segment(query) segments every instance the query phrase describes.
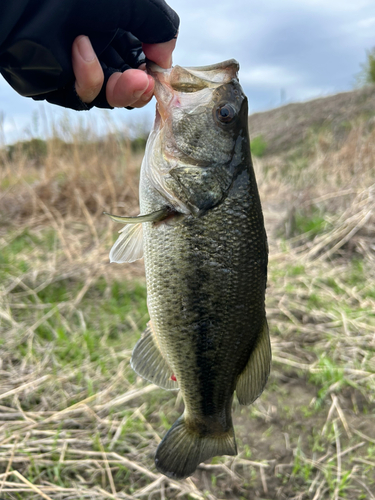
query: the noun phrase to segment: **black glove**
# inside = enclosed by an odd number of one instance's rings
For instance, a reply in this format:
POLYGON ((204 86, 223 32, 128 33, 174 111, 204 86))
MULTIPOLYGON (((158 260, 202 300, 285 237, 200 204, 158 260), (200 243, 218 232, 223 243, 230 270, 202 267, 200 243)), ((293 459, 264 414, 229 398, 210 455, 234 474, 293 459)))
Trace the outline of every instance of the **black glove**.
POLYGON ((38 100, 45 99, 51 103, 79 110, 86 110, 94 106, 110 108, 105 96, 105 88, 109 77, 115 72, 138 67, 144 60, 141 43, 161 43, 171 40, 178 31, 179 19, 176 13, 162 0, 0 0, 0 71, 9 84, 20 94, 38 100), (76 93, 74 84, 75 80, 71 60, 71 53, 73 41, 79 34, 88 36, 102 66, 104 74, 104 82, 101 92, 91 104, 84 104, 76 93))

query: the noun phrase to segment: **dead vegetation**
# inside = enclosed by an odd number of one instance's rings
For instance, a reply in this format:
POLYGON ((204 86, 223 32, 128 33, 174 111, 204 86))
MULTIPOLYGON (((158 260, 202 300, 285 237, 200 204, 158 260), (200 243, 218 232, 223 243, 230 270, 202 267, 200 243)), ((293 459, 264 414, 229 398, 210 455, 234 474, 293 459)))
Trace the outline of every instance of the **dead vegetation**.
POLYGON ((240 454, 236 457, 220 457, 200 466, 192 478, 176 482, 157 473, 152 460, 157 444, 183 408, 180 397, 137 379, 129 366, 131 350, 147 321, 142 263, 120 266, 108 265, 108 253, 118 228, 101 214, 104 209, 132 215, 137 213, 138 171, 141 157, 132 155, 128 142, 113 136, 102 142, 77 140, 67 147, 54 139, 48 143, 48 151, 42 162, 29 161, 24 155, 3 159, 0 176, 0 497, 6 500, 147 499, 195 498, 200 499, 374 499, 375 433, 374 429, 375 393, 375 133, 366 122, 353 123, 344 141, 338 145, 327 130, 309 132, 308 156, 292 148, 280 156, 266 156, 255 161, 270 243, 270 271, 266 305, 273 343, 273 372, 265 393, 250 409, 234 403, 234 421, 240 454))
POLYGON ((333 149, 346 142, 347 134, 358 122, 373 127, 374 123, 375 101, 375 85, 365 87, 352 91, 315 99, 302 103, 291 103, 265 112, 252 114, 249 119, 251 137, 263 136, 267 144, 266 154, 278 154, 288 152, 291 148, 303 145, 308 146, 310 132, 322 130, 329 133, 335 140, 330 142, 333 149))

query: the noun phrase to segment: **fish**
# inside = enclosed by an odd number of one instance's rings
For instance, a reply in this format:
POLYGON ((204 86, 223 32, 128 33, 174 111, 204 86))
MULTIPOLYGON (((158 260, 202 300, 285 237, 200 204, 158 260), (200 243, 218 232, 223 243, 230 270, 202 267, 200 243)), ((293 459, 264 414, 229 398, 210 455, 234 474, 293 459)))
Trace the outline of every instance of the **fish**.
POLYGON ((150 320, 132 353, 131 366, 139 376, 167 390, 180 389, 185 406, 184 412, 172 426, 156 449, 155 467, 168 478, 181 479, 191 476, 201 462, 218 455, 237 455, 237 448, 232 418, 232 403, 235 392, 240 405, 250 405, 262 393, 270 373, 271 351, 265 307, 268 253, 267 239, 259 194, 252 164, 248 127, 248 103, 238 79, 239 64, 234 59, 203 67, 174 67, 166 71, 150 63, 147 71, 155 78, 156 114, 154 126, 148 138, 140 176, 140 216, 124 217, 108 214, 114 220, 125 225, 110 252, 110 262, 131 262, 144 256, 147 291, 147 302, 150 320))

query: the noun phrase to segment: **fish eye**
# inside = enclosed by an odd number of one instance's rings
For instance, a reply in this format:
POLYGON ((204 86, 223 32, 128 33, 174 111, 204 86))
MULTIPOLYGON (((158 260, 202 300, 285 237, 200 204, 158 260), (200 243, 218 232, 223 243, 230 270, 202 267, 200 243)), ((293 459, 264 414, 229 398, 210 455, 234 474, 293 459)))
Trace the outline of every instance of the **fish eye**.
POLYGON ((217 108, 216 112, 216 116, 219 121, 224 124, 228 124, 228 123, 232 122, 236 114, 236 112, 233 106, 232 105, 227 103, 228 104, 221 105, 217 108))

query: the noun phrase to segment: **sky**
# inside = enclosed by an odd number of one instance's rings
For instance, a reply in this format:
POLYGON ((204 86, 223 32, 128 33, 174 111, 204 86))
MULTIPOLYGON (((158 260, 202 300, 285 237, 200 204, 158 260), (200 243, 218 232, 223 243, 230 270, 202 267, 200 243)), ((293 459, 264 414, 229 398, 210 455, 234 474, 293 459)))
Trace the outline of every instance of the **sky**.
MULTIPOLYGON (((240 82, 248 97, 251 113, 267 110, 291 102, 302 101, 353 89, 355 78, 366 58, 366 51, 375 46, 375 0, 264 0, 260 2, 245 0, 169 0, 169 4, 179 14, 181 21, 179 37, 173 59, 175 64, 183 66, 198 66, 211 64, 234 58, 240 63, 240 82)), ((133 128, 138 124, 146 127, 151 125, 153 119, 155 104, 154 100, 141 110, 125 110, 76 112, 21 97, 0 76, 0 113, 3 135, 0 140, 8 142, 33 136, 42 136, 47 127, 46 123, 63 121, 92 123, 100 130, 133 128)))

